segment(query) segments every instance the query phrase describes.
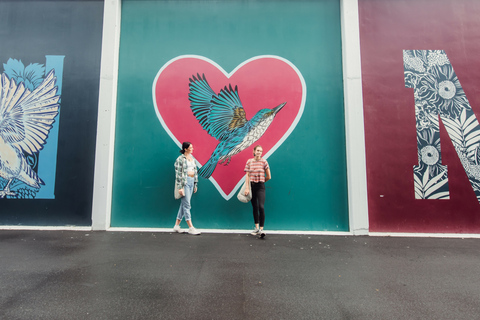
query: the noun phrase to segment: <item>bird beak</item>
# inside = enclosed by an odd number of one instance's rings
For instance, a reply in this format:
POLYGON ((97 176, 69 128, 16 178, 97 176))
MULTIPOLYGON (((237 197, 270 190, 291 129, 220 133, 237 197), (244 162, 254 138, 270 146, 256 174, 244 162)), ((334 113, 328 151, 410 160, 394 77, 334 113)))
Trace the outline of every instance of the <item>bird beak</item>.
POLYGON ((283 103, 274 108, 273 109, 273 110, 275 114, 279 112, 286 104, 286 102, 283 103))

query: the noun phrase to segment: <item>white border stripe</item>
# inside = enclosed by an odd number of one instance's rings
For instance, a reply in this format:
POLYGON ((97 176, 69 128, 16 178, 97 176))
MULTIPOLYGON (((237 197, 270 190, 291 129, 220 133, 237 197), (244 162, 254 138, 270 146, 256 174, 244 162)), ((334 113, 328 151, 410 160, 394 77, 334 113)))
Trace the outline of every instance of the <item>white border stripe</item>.
POLYGON ((101 63, 97 129, 97 134, 95 158, 95 167, 92 212, 92 228, 95 230, 104 230, 110 226, 111 216, 112 192, 114 160, 116 103, 118 82, 118 68, 120 37, 121 1, 105 1, 104 8, 101 63))
POLYGON ((367 187, 366 168, 366 159, 362 86, 360 39, 359 23, 358 0, 341 0, 342 51, 343 61, 343 71, 345 115, 345 125, 347 168, 348 194, 349 226, 350 231, 357 235, 363 235, 368 234, 369 229, 367 187))

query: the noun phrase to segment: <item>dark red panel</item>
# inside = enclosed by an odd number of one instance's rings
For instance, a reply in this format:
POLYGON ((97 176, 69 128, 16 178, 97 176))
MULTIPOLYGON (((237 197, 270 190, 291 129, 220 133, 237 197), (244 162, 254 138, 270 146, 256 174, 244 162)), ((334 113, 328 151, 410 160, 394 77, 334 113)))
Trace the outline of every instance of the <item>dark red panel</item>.
POLYGON ((448 166, 450 200, 415 200, 412 167, 418 164, 413 89, 405 88, 403 72, 403 50, 411 49, 422 50, 445 50, 476 115, 480 120, 480 63, 478 58, 480 51, 480 1, 452 0, 405 0, 360 0, 359 4, 365 127, 370 232, 403 232, 478 233, 480 229, 480 206, 444 127, 441 125, 442 163, 448 166))

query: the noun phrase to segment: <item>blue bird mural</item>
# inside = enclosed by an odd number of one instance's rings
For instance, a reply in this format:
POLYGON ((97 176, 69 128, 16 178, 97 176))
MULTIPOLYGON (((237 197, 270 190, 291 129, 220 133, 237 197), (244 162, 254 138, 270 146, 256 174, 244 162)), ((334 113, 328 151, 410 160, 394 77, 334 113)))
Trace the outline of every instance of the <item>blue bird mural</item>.
POLYGON ((5 73, 1 74, 0 83, 0 177, 8 182, 0 193, 0 198, 17 195, 10 189, 10 185, 15 178, 36 189, 45 184, 27 162, 25 154, 32 155, 42 150, 59 109, 58 102, 60 98, 57 94, 56 78, 53 69, 46 76, 42 83, 32 91, 25 86, 24 82, 16 83, 15 79, 9 79, 5 73))
POLYGON ((203 73, 201 77, 198 73, 197 76, 193 75, 189 80, 189 98, 191 110, 203 129, 207 131, 210 135, 219 141, 217 146, 206 163, 198 171, 199 175, 205 178, 209 178, 213 173, 218 163, 226 165, 230 163, 232 157, 250 146, 264 134, 272 122, 279 111, 285 106, 285 102, 271 109, 262 109, 257 112, 251 120, 247 120, 245 111, 241 103, 237 86, 233 89, 230 84, 222 89, 218 95, 212 90, 203 73))

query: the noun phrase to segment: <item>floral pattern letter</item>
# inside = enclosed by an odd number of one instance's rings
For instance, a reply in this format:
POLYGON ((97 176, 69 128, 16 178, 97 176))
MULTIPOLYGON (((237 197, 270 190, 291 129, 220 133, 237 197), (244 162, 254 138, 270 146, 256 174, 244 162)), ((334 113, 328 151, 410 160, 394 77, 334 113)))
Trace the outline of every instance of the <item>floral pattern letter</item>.
POLYGON ((480 203, 480 126, 449 60, 447 56, 443 50, 403 50, 405 86, 414 89, 417 141, 419 165, 414 167, 415 199, 449 199, 449 193, 447 167, 441 164, 441 157, 439 123, 439 115, 444 125, 467 175, 478 200, 480 203))

